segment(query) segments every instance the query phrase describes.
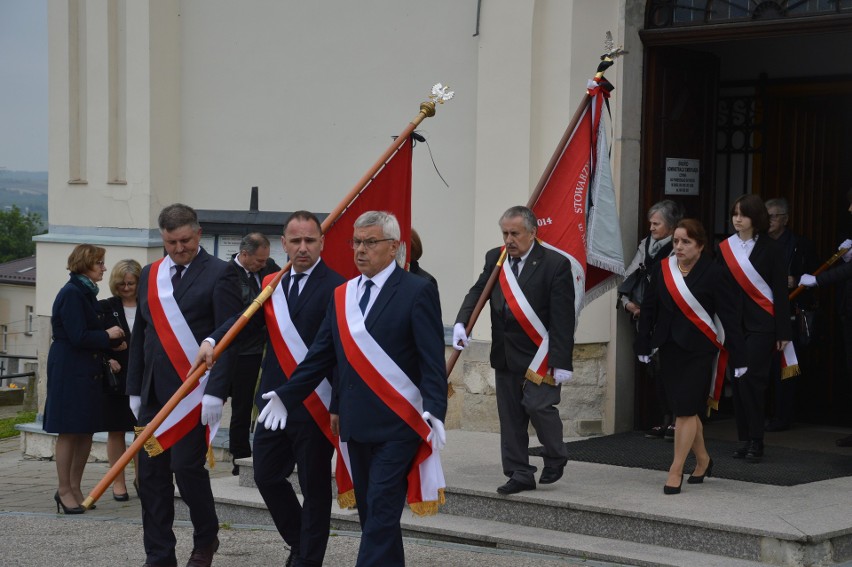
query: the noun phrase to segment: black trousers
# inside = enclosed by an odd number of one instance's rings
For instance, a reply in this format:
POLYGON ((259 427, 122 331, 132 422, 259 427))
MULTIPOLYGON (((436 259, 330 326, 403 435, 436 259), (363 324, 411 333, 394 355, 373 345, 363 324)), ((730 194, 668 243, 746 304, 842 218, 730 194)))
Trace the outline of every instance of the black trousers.
POLYGON ((262 353, 257 354, 239 355, 235 364, 231 388, 232 410, 229 433, 229 450, 235 459, 249 457, 253 454, 250 439, 251 416, 254 405, 254 397, 260 368, 262 360, 262 353))
MULTIPOLYGON (((144 450, 140 452, 138 476, 143 525, 143 539, 147 563, 159 565, 176 565, 175 547, 176 538, 172 528, 174 519, 174 478, 183 500, 188 506, 193 527, 193 547, 198 548, 209 546, 217 536, 219 526, 208 473, 205 467, 207 447, 204 427, 199 423, 168 450, 152 458, 144 450)), ((141 407, 139 424, 145 425, 155 416, 160 407, 149 405, 141 407)))
POLYGON ((284 430, 272 431, 266 429, 261 422, 257 424, 254 440, 254 474, 255 482, 281 536, 290 547, 294 556, 299 558, 298 565, 321 567, 328 542, 332 496, 331 458, 335 449, 313 421, 298 422, 290 421, 284 430), (293 471, 298 464, 298 475, 303 501, 301 506, 288 477, 293 471))
POLYGON ((772 358, 780 356, 775 347, 776 341, 774 333, 746 333, 745 337, 748 371, 741 378, 732 378, 733 394, 733 400, 739 441, 755 440, 762 441, 764 437, 765 403, 766 391, 769 384, 772 358))

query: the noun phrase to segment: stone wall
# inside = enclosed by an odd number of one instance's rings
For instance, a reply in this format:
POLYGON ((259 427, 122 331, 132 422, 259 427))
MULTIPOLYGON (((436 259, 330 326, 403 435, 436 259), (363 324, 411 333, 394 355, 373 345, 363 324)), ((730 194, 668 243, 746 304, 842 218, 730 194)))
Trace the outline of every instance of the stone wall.
MULTIPOLYGON (((490 342, 472 340, 455 365, 449 380, 455 393, 450 399, 446 427, 471 431, 499 432, 495 392, 495 376, 489 362, 490 342)), ((574 349, 574 379, 568 384, 563 386, 559 410, 565 427, 564 436, 585 436, 602 434, 606 392, 606 367, 607 345, 602 343, 576 345, 574 349)), ((452 351, 448 348, 448 356, 452 351)))

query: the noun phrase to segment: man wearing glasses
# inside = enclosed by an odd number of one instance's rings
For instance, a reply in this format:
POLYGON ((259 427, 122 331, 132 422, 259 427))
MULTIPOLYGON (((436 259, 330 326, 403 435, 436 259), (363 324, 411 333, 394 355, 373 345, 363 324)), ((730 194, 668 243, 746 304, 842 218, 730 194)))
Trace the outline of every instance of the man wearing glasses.
POLYGON ((262 395, 268 402, 258 419, 268 429, 284 428, 288 416, 336 365, 338 371, 331 428, 347 446, 362 534, 356 566, 379 565, 390 567, 405 565, 400 520, 409 487, 407 476, 413 470, 421 479, 415 487, 422 490, 423 500, 416 503, 436 507, 442 488, 430 493, 421 482, 426 477, 420 464, 435 458, 445 442, 443 423, 447 405, 447 383, 445 370, 443 330, 437 288, 428 281, 405 271, 396 263, 400 234, 398 220, 388 212, 368 211, 355 220, 352 242, 354 261, 361 275, 338 287, 314 343, 288 383, 262 395))

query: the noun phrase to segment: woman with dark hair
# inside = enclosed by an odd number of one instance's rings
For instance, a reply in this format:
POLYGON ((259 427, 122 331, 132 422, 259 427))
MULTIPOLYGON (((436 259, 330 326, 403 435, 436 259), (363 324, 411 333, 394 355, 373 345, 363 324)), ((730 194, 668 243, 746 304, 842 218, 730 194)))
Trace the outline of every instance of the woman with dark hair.
MULTIPOLYGON (((130 409, 129 399, 126 393, 126 379, 131 331, 135 320, 137 301, 136 291, 142 267, 135 259, 125 259, 116 263, 110 274, 109 285, 112 296, 99 302, 103 315, 105 327, 117 325, 123 329, 125 337, 120 344, 107 353, 108 363, 116 379, 114 387, 108 389, 105 394, 103 414, 103 429, 108 432, 107 445, 107 456, 111 467, 126 450, 125 433, 133 430, 137 422, 130 409)), ((113 486, 113 498, 118 501, 130 500, 123 469, 116 477, 113 486)))
POLYGON ((785 359, 789 362, 795 358, 788 345, 792 337, 787 289, 787 276, 784 250, 768 235, 769 217, 766 207, 759 196, 750 194, 739 197, 732 206, 731 217, 735 233, 719 245, 718 260, 737 284, 739 302, 742 312, 741 326, 745 343, 747 374, 732 379, 733 397, 738 437, 741 444, 733 453, 733 458, 743 458, 750 462, 760 462, 764 453, 765 394, 769 384, 772 359, 788 348, 785 359))
POLYGON ((44 431, 58 434, 55 449, 55 456, 58 479, 58 489, 54 496, 58 513, 61 508, 67 515, 84 513, 81 481, 91 448, 93 432, 102 430, 103 376, 103 352, 109 349, 111 340, 123 338, 125 332, 117 325, 104 330, 96 297, 98 290, 97 282, 101 281, 106 270, 104 260, 105 248, 80 243, 69 255, 67 268, 70 272, 70 279, 59 292, 53 304, 51 321, 53 342, 50 347, 47 363, 47 396, 44 413, 44 431))
MULTIPOLYGON (((660 260, 669 256, 672 251, 672 235, 677 224, 683 218, 680 206, 674 201, 666 199, 656 203, 649 208, 647 215, 649 226, 649 234, 640 241, 635 255, 625 271, 625 278, 618 290, 618 301, 634 322, 638 321, 643 294, 649 280, 652 269, 660 260)), ((655 360, 646 366, 655 390, 659 416, 663 420, 650 428, 645 436, 649 438, 664 438, 669 441, 674 439, 675 427, 672 421, 661 380, 658 374, 657 362, 655 360)))
POLYGON ((664 494, 678 494, 681 490, 684 465, 690 450, 695 454, 696 464, 688 483, 697 484, 712 475, 713 462, 704 444, 703 425, 700 416, 717 398, 727 358, 742 374, 744 355, 740 349, 742 341, 734 286, 721 267, 712 261, 704 251, 707 241, 706 233, 700 222, 694 219, 684 219, 678 223, 673 236, 674 254, 655 266, 641 306, 636 351, 640 362, 648 363, 653 352, 659 351, 660 373, 668 402, 675 418, 674 455, 664 487, 664 494))

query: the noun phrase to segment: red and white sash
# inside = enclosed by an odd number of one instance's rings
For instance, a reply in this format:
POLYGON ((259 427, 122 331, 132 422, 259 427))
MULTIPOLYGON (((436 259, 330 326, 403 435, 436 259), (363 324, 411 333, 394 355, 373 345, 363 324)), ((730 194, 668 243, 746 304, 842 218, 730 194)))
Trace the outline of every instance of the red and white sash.
MULTIPOLYGON (((308 349, 291 320, 285 293, 282 285, 277 285, 268 301, 264 302, 264 312, 271 343, 276 357, 288 380, 300 362, 304 359, 308 349)), ((355 508, 355 501, 348 450, 346 442, 340 441, 339 437, 332 434, 330 427, 330 415, 329 408, 331 399, 332 389, 328 379, 324 379, 318 387, 303 402, 309 413, 325 436, 337 451, 335 478, 338 489, 338 503, 343 509, 355 508)), ((264 288, 277 275, 271 273, 263 282, 264 288)))
MULTIPOLYGON (((149 273, 147 297, 155 331, 177 375, 184 382, 198 351, 199 346, 173 295, 173 288, 170 275, 170 264, 165 262, 165 257, 152 264, 149 273)), ((186 395, 145 444, 145 450, 153 457, 172 446, 200 422, 201 402, 210 373, 206 371, 195 387, 186 395)), ((206 426, 206 439, 208 448, 218 429, 218 423, 213 426, 206 426)))
POLYGON ((355 278, 335 289, 335 310, 340 339, 348 362, 374 393, 411 428, 421 437, 421 442, 408 475, 407 502, 416 515, 429 515, 437 513, 439 505, 444 503, 445 482, 439 452, 433 450, 427 438, 432 429, 423 418, 423 401, 419 389, 404 372, 387 354, 368 332, 356 297, 359 278, 355 278))
MULTIPOLYGON (((733 235, 720 244, 720 249, 725 262, 735 279, 749 297, 770 315, 774 317, 774 298, 772 290, 751 263, 746 250, 740 246, 730 246, 733 235)), ((789 378, 800 373, 797 357, 792 340, 788 342, 782 352, 781 368, 782 367, 782 378, 789 378)))
POLYGON ((671 256, 661 263, 662 273, 665 285, 677 306, 690 322, 716 346, 719 350, 715 358, 710 380, 710 386, 708 396, 708 408, 718 409, 718 403, 721 395, 728 358, 728 353, 724 346, 725 336, 724 329, 718 317, 714 314, 712 318, 706 310, 688 288, 683 276, 677 268, 677 260, 676 256, 671 256))
POLYGON ((538 384, 544 381, 551 384, 555 384, 552 378, 547 376, 548 366, 549 338, 548 331, 543 324, 526 298, 518 283, 517 279, 509 267, 510 263, 506 257, 499 275, 499 283, 508 307, 527 335, 537 347, 537 351, 532 360, 526 372, 526 378, 538 384))

